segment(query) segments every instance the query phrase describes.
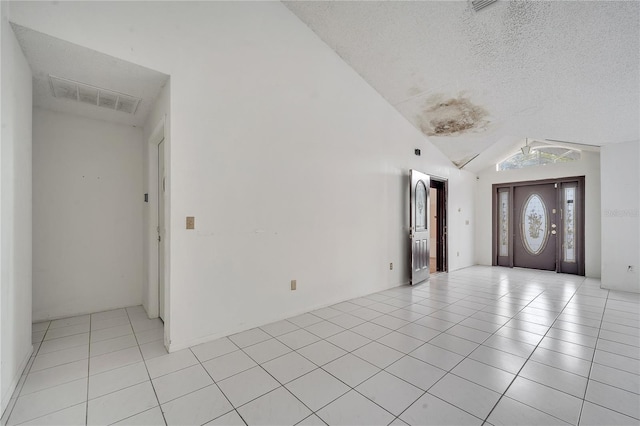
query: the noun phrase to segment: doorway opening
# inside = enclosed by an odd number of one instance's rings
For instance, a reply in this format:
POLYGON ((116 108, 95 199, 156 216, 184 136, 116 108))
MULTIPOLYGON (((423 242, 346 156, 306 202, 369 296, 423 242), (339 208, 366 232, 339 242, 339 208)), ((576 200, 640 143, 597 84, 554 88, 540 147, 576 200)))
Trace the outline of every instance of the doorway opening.
POLYGON ((430 219, 431 223, 430 238, 430 244, 431 248, 429 261, 430 273, 447 272, 447 181, 436 177, 431 177, 430 182, 430 219))
POLYGON ((410 280, 411 284, 416 284, 428 280, 431 273, 443 272, 447 270, 447 180, 432 176, 410 169, 409 208, 410 215, 409 226, 410 256, 410 265, 411 269, 410 280))
POLYGON ((168 117, 164 116, 159 122, 149 138, 147 148, 148 186, 150 203, 147 218, 148 234, 147 247, 149 259, 148 268, 148 277, 146 293, 146 308, 150 317, 159 317, 165 325, 165 347, 169 341, 167 330, 170 319, 169 310, 169 300, 168 265, 170 237, 167 227, 169 220, 169 206, 170 202, 169 183, 170 172, 169 171, 170 139, 167 131, 168 117))
POLYGON ((165 161, 165 143, 164 136, 158 145, 158 185, 157 189, 158 211, 158 223, 157 227, 158 249, 158 309, 159 317, 164 323, 165 313, 165 244, 166 235, 165 214, 165 200, 166 184, 165 161))
POLYGON ((584 176, 578 177, 499 184, 493 184, 493 265, 547 270, 585 276, 584 254, 584 207, 585 203, 584 190, 584 176))

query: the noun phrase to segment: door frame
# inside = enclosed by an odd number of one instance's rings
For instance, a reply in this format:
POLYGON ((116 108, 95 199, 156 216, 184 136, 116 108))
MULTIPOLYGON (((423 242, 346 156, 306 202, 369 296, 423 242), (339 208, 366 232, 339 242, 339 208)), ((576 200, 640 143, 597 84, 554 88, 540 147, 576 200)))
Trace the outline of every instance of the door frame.
MULTIPOLYGON (((514 196, 515 188, 521 186, 556 184, 557 205, 562 207, 562 190, 563 184, 577 182, 577 195, 576 204, 579 210, 576 220, 576 229, 580 238, 576 238, 576 253, 577 275, 585 276, 585 176, 580 176, 549 179, 492 184, 492 266, 499 266, 514 267, 514 240, 515 236, 514 227, 516 217, 514 205, 514 196), (510 240, 508 247, 508 256, 499 256, 498 237, 499 219, 498 215, 499 207, 499 192, 507 192, 509 201, 508 218, 508 233, 510 240)), ((561 259, 562 251, 562 244, 556 244, 556 273, 575 273, 563 270, 561 259)), ((564 216, 559 221, 559 231, 558 240, 563 242, 564 234, 564 216)))
POLYGON ((437 209, 436 216, 436 247, 434 249, 436 253, 436 272, 448 272, 448 230, 447 226, 448 220, 448 179, 430 175, 430 188, 436 188, 437 192, 436 209, 437 209))
POLYGON ((165 213, 166 197, 166 182, 165 149, 166 145, 164 135, 157 146, 158 165, 157 184, 157 228, 158 272, 158 316, 163 322, 165 317, 165 299, 166 289, 164 269, 166 258, 166 217, 165 213))
POLYGON ((163 117, 152 132, 147 145, 147 185, 149 206, 147 218, 147 249, 148 257, 147 272, 146 305, 147 313, 150 318, 158 318, 160 303, 164 305, 164 328, 165 344, 167 348, 170 341, 168 324, 170 320, 169 300, 170 286, 169 262, 170 244, 170 215, 170 187, 169 182, 170 178, 169 159, 170 151, 169 139, 166 134, 166 117, 163 117), (165 222, 164 257, 164 268, 160 272, 159 265, 158 227, 159 189, 159 154, 158 147, 164 141, 164 162, 166 189, 165 194, 164 218, 165 222), (160 273, 164 279, 164 300, 160 300, 160 273))

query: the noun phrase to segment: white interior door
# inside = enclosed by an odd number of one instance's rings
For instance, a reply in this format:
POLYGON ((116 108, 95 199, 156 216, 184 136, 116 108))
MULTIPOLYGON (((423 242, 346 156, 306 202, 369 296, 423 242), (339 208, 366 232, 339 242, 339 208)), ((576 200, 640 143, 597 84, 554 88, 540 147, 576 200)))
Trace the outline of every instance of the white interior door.
POLYGON ((430 196, 430 176, 410 169, 410 232, 411 254, 411 284, 416 284, 429 279, 430 226, 429 224, 430 196))
POLYGON ((164 140, 158 144, 158 225, 157 229, 158 235, 158 290, 159 316, 164 322, 165 300, 165 214, 165 196, 166 182, 165 169, 164 146, 164 140))

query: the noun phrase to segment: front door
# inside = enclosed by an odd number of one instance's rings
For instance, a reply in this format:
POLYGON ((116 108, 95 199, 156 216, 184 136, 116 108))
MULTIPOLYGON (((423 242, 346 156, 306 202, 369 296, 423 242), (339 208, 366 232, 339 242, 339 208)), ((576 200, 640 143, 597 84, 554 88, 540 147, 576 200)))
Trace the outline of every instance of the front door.
POLYGON ((519 267, 556 271, 558 219, 556 183, 519 186, 514 188, 514 216, 515 221, 514 256, 514 266, 519 267))
POLYGON ((578 176, 536 181, 493 184, 493 265, 553 270, 562 273, 585 275, 585 234, 584 230, 585 216, 584 177, 578 176))
POLYGON ((414 170, 410 170, 410 233, 411 255, 411 284, 416 284, 429 279, 429 242, 430 238, 429 221, 429 197, 430 179, 428 175, 418 172, 414 170))

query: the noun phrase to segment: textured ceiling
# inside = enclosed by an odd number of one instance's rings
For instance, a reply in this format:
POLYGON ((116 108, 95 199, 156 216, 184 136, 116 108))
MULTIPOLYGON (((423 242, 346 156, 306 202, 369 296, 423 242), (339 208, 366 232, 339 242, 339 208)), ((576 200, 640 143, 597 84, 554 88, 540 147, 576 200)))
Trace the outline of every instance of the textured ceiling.
POLYGON ((127 125, 142 126, 160 91, 169 79, 167 75, 46 35, 17 25, 13 25, 14 32, 31 68, 33 76, 33 98, 34 106, 127 125), (76 81, 141 98, 135 114, 112 110, 53 96, 49 80, 49 75, 76 81))
POLYGON ((314 31, 402 114, 419 129, 457 165, 462 165, 479 154, 466 168, 472 170, 488 166, 495 158, 524 144, 525 138, 550 139, 597 145, 640 139, 640 2, 499 1, 478 12, 474 12, 469 1, 381 2, 312 2, 285 2, 286 6, 314 31))

